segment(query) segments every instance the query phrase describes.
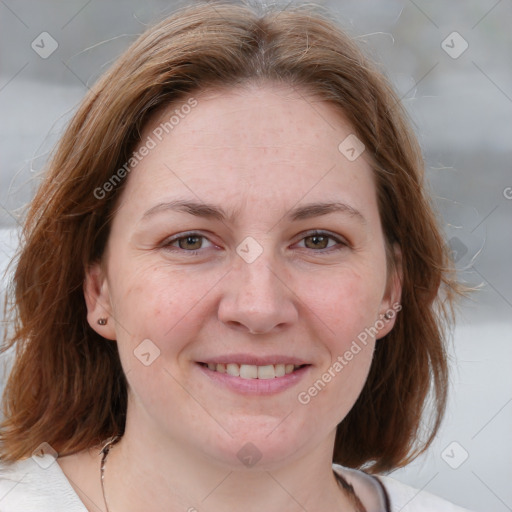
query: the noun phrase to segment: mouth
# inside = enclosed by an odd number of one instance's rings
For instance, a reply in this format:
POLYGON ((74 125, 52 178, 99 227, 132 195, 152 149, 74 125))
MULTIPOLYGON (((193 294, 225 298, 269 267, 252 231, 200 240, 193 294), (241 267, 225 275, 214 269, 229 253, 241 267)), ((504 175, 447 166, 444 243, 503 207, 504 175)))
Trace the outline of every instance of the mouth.
POLYGON ((293 364, 289 363, 285 364, 280 363, 276 364, 256 365, 237 363, 229 363, 199 362, 198 364, 209 371, 249 380, 253 379, 264 380, 278 379, 294 373, 306 367, 311 366, 310 364, 293 364))

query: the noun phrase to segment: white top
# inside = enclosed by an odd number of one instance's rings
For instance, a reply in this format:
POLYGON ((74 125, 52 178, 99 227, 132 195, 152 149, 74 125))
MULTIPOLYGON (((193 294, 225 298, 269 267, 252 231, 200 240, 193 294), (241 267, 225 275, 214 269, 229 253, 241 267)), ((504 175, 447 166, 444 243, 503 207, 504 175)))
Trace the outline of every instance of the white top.
MULTIPOLYGON (((52 456, 47 455, 30 458, 8 465, 0 463, 0 512, 87 512, 86 508, 76 493, 59 465, 52 456)), ((390 512, 469 512, 427 492, 417 490, 389 477, 379 476, 387 492, 391 505, 390 512)), ((357 495, 362 496, 362 490, 370 491, 373 500, 363 502, 369 512, 386 512, 386 499, 383 491, 376 479, 360 471, 348 469, 333 463, 333 469, 344 477, 346 481, 352 485, 357 495)))

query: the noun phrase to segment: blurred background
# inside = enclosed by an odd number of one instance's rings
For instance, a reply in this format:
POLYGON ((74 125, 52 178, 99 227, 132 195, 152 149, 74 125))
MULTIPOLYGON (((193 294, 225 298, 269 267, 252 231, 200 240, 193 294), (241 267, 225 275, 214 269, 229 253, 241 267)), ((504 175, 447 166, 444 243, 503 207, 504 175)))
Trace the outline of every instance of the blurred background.
MULTIPOLYGON (((378 0, 356 1, 335 0, 316 2, 329 10, 391 79, 411 116, 425 156, 428 183, 444 224, 447 244, 453 249, 462 281, 481 289, 461 305, 450 351, 452 364, 452 389, 448 413, 438 439, 424 456, 392 476, 420 489, 437 494, 477 512, 503 512, 512 510, 512 369, 512 221, 512 2, 508 0, 433 0, 378 0)), ((16 232, 23 218, 23 208, 32 197, 48 155, 88 88, 147 26, 187 3, 158 0, 48 0, 37 2, 22 0, 0 0, 0 268, 3 272, 16 247, 16 232)), ((0 381, 1 391, 10 360, 4 355, 0 381)), ((7 274, 0 283, 2 293, 9 278, 7 274)))

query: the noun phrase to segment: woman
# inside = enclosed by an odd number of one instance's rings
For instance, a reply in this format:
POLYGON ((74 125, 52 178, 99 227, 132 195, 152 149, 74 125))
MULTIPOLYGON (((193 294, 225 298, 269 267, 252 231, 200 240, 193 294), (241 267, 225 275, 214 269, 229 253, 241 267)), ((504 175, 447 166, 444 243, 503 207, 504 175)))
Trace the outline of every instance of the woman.
POLYGON ((414 490, 380 474, 405 465, 429 446, 440 424, 446 403, 447 371, 443 332, 455 297, 459 292, 441 233, 424 190, 421 153, 398 100, 388 84, 346 35, 319 13, 307 7, 259 13, 246 6, 204 3, 180 11, 143 34, 89 92, 62 138, 28 214, 14 279, 13 299, 14 331, 3 350, 16 345, 17 357, 4 394, 5 419, 1 428, 0 510, 12 511, 266 510, 307 511, 463 510, 440 499, 414 490), (431 425, 426 440, 419 441, 420 422, 431 425), (430 395, 436 404, 430 416, 423 410, 430 395))

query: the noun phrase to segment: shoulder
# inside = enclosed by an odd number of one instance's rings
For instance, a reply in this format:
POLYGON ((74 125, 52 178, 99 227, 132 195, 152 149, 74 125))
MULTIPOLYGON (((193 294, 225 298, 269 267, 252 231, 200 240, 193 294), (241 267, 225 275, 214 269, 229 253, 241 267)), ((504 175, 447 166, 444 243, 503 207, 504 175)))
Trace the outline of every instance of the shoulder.
POLYGON ((389 512, 469 512, 470 511, 425 491, 417 489, 402 483, 388 476, 372 476, 362 471, 346 468, 333 463, 333 469, 344 476, 348 482, 352 485, 369 512, 385 510, 386 500, 386 494, 389 501, 389 512))
POLYGON ((470 512, 469 510, 461 507, 430 493, 423 490, 414 488, 387 476, 379 476, 378 478, 383 484, 389 495, 392 506, 391 508, 393 512, 399 510, 403 512, 470 512))
POLYGON ((87 512, 57 463, 51 455, 25 459, 11 464, 0 462, 0 511, 7 512, 87 512))

